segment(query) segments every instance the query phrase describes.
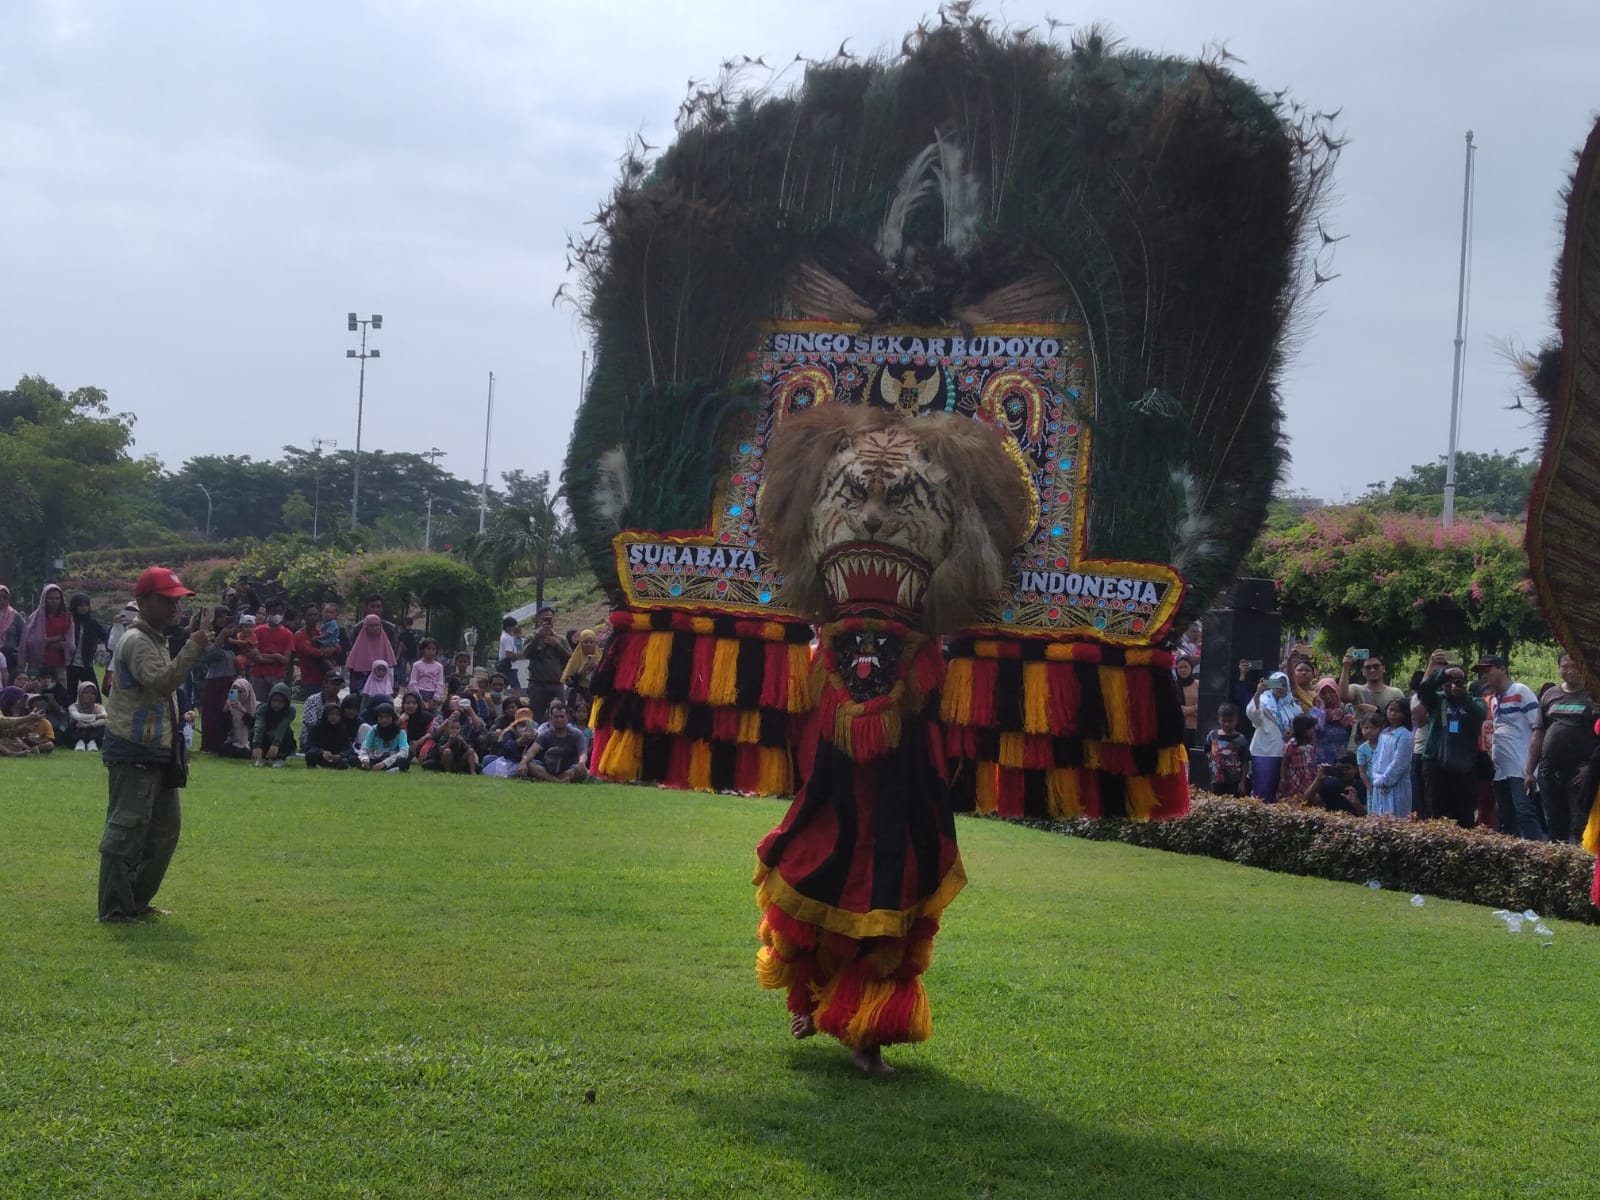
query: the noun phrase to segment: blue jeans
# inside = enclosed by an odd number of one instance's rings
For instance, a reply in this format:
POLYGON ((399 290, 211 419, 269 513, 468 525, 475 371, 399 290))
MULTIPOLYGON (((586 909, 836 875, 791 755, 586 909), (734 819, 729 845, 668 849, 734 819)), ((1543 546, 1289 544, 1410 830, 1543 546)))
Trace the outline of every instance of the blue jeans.
POLYGON ((1537 802, 1527 791, 1524 779, 1517 777, 1494 780, 1493 787, 1496 803, 1496 823, 1500 832, 1520 836, 1528 840, 1542 841, 1547 840, 1537 802))

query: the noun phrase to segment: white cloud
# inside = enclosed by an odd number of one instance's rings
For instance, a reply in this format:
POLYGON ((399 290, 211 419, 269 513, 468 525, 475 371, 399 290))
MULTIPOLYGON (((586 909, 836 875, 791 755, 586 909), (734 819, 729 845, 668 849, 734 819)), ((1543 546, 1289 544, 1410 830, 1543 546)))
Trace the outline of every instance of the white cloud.
MULTIPOLYGON (((559 468, 571 420, 583 339, 571 312, 548 303, 563 278, 563 246, 608 192, 617 155, 634 131, 664 144, 687 79, 708 79, 728 55, 827 56, 847 36, 856 51, 897 44, 920 10, 897 2, 523 3, 519 0, 238 6, 203 2, 90 7, 63 0, 24 0, 0 17, 0 39, 10 48, 0 99, 0 275, 26 284, 0 294, 0 380, 37 371, 68 387, 95 382, 140 415, 140 446, 174 462, 203 451, 267 453, 318 434, 353 442, 355 371, 344 359, 346 310, 384 311, 383 358, 369 373, 367 445, 447 449, 450 469, 476 478, 485 373, 499 377, 493 470, 559 468)), ((1453 325, 1461 134, 1470 125, 1480 138, 1477 256, 1462 446, 1506 449, 1529 444, 1529 431, 1503 407, 1511 384, 1490 343, 1491 334, 1535 343, 1546 333, 1559 190, 1595 102, 1589 53, 1600 41, 1600 9, 1577 0, 1526 7, 1512 22, 1501 4, 1343 5, 1336 15, 1250 0, 1125 4, 1109 15, 1129 44, 1187 53, 1223 37, 1253 80, 1335 109, 1352 138, 1338 174, 1336 281, 1316 297, 1323 311, 1286 382, 1295 485, 1333 497, 1442 453, 1453 325)), ((1048 0, 1005 5, 1014 25, 1041 24, 1048 0)))

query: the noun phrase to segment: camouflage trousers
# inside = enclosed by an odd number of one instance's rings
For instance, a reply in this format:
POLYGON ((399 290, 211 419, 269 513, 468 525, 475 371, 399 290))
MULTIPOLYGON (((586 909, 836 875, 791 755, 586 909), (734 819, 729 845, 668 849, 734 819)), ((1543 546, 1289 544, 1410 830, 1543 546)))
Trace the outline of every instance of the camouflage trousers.
POLYGON ((98 906, 100 919, 139 916, 150 908, 178 844, 181 824, 180 791, 167 785, 166 770, 160 765, 109 763, 109 808, 100 849, 101 859, 98 906))

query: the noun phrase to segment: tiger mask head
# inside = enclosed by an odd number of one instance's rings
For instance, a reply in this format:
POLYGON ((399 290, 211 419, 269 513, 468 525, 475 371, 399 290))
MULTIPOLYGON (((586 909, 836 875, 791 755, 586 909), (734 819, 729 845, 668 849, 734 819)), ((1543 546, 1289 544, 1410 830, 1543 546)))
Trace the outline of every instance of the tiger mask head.
POLYGON ((972 620, 984 604, 994 600, 1006 581, 1013 548, 1026 537, 1032 499, 1028 477, 992 427, 966 417, 938 413, 909 420, 878 408, 829 404, 785 417, 766 457, 765 479, 758 505, 759 527, 765 546, 785 574, 784 599, 809 618, 826 619, 835 613, 824 569, 831 556, 878 547, 882 558, 902 565, 918 561, 929 569, 925 587, 901 591, 920 612, 922 628, 931 633, 949 632, 972 620))

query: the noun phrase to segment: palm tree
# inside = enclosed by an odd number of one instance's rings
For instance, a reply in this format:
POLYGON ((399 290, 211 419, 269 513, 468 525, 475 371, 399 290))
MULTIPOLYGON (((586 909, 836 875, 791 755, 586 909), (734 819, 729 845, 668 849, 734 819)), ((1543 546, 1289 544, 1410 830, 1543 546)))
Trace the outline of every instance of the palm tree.
POLYGON ((567 533, 555 497, 545 497, 526 504, 508 505, 490 516, 483 534, 473 536, 463 548, 468 559, 478 570, 503 586, 516 577, 530 574, 535 577, 536 603, 543 604, 546 577, 567 533))

